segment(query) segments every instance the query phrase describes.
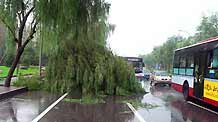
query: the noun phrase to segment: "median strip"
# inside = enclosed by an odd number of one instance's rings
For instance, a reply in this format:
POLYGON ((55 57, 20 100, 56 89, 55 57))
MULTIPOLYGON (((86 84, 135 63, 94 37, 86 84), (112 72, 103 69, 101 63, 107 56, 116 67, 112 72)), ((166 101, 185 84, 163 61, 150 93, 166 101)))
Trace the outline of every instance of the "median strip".
POLYGON ((127 104, 126 102, 127 106, 131 109, 129 110, 132 110, 134 114, 138 119, 140 122, 146 122, 143 118, 135 109, 131 104, 127 102, 127 104))
POLYGON ((66 93, 62 96, 52 104, 40 114, 33 120, 31 121, 33 122, 37 122, 46 114, 54 107, 62 100, 69 94, 67 93, 66 93))

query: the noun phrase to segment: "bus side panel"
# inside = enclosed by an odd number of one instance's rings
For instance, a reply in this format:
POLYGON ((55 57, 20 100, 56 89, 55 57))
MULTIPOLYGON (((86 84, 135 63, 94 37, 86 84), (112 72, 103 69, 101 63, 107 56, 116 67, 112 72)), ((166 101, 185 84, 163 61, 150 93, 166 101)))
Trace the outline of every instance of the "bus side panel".
POLYGON ((211 99, 204 97, 203 96, 203 101, 207 103, 211 104, 215 106, 218 106, 218 101, 215 101, 211 99))
POLYGON ((172 88, 179 92, 182 92, 182 86, 179 84, 172 82, 171 87, 172 85, 172 88))
POLYGON ((184 81, 187 81, 189 85, 189 96, 193 96, 193 91, 194 77, 193 76, 189 76, 177 75, 173 75, 172 78, 172 87, 176 90, 180 92, 183 92, 183 87, 184 81))
POLYGON ((218 80, 216 79, 205 78, 204 81, 203 100, 204 101, 207 103, 211 104, 215 106, 218 106, 218 80))

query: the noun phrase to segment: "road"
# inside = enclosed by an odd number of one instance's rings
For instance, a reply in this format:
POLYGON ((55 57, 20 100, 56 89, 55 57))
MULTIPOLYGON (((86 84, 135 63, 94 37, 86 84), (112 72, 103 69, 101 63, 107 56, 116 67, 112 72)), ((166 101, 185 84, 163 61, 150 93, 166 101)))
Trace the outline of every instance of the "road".
POLYGON ((57 99, 58 99, 59 95, 55 95, 47 92, 43 92, 36 91, 32 92, 26 92, 8 99, 2 100, 0 102, 0 122, 30 122, 36 117, 43 111, 52 103, 57 99))
POLYGON ((69 103, 62 101, 53 109, 47 114, 42 118, 40 122, 54 122, 52 121, 59 122, 218 122, 218 115, 192 105, 184 101, 182 94, 177 92, 169 87, 164 85, 155 87, 150 87, 150 81, 142 81, 142 85, 148 93, 141 97, 141 102, 148 106, 145 108, 135 108, 137 112, 132 112, 130 108, 125 104, 119 104, 115 101, 119 98, 112 97, 107 98, 106 103, 101 104, 89 105, 84 105, 72 103, 69 103), (139 121, 141 117, 144 121, 139 121))
POLYGON ((163 86, 165 85, 153 87, 149 87, 149 82, 145 82, 145 84, 144 85, 147 91, 151 91, 148 94, 144 95, 142 100, 140 101, 143 103, 155 105, 156 107, 146 109, 144 108, 140 108, 137 110, 139 114, 143 117, 146 122, 217 122, 218 120, 218 115, 190 104, 187 103, 183 98, 182 94, 177 92, 169 87, 170 86, 163 86))
MULTIPOLYGON (((96 104, 83 104, 73 103, 62 101, 60 102, 46 114, 42 118, 39 122, 217 122, 218 118, 218 115, 192 105, 185 102, 181 93, 179 93, 167 86, 150 87, 150 82, 146 81, 141 83, 142 85, 148 93, 143 96, 138 98, 146 107, 142 108, 143 107, 133 108, 137 110, 133 112, 127 104, 119 103, 120 97, 115 97, 111 96, 106 98, 106 103, 96 104)), ((9 99, 4 100, 0 102, 0 122, 29 122, 35 118, 40 114, 59 98, 60 96, 45 92, 29 92, 21 94, 9 99)))

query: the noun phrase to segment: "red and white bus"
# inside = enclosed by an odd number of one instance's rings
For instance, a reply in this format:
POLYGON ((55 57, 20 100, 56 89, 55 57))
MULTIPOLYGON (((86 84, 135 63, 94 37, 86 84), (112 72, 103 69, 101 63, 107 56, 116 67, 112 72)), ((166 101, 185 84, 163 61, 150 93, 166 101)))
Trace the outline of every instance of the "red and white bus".
POLYGON ((200 100, 218 107, 218 37, 213 37, 195 44, 175 50, 174 55, 173 69, 172 82, 172 87, 176 90, 183 93, 185 99, 187 100, 191 97, 195 98, 200 100))

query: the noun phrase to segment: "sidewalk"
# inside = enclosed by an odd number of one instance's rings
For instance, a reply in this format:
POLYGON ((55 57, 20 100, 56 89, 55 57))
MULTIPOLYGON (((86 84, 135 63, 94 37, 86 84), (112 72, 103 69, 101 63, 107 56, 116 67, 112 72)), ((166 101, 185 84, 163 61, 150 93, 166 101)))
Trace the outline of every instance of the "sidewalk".
POLYGON ((0 86, 0 100, 3 99, 9 98, 16 95, 27 91, 27 88, 23 87, 12 87, 14 86, 8 87, 0 86))

